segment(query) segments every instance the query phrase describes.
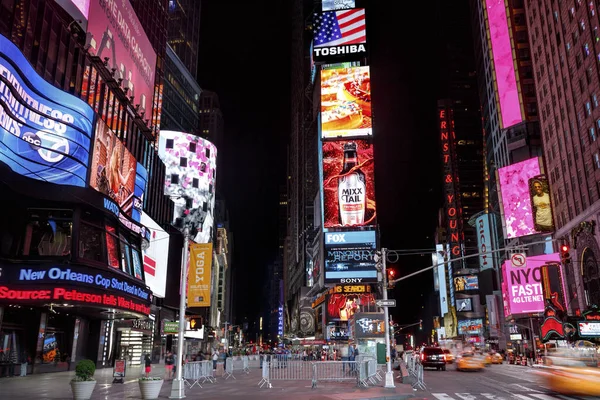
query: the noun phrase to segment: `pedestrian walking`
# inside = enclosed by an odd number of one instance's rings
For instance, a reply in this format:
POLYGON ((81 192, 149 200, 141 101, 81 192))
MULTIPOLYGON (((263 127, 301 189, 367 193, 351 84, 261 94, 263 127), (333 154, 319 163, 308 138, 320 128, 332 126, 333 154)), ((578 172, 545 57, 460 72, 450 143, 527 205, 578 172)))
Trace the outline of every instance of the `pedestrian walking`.
POLYGON ((151 371, 151 367, 152 361, 149 354, 146 354, 144 359, 145 371, 145 376, 148 377, 151 371))
POLYGON ((173 370, 175 362, 175 359, 172 352, 168 351, 166 356, 165 359, 166 379, 171 380, 173 377, 173 370))
POLYGON ((218 354, 216 350, 213 350, 212 360, 213 362, 213 369, 215 372, 217 368, 218 354))
POLYGON ((348 358, 351 363, 350 367, 350 371, 352 372, 355 371, 355 358, 356 354, 355 353, 355 349, 353 345, 349 343, 348 348, 348 358))
POLYGON ((343 346, 340 350, 340 354, 342 362, 342 368, 344 373, 346 372, 347 364, 348 366, 349 356, 349 351, 348 346, 343 346))

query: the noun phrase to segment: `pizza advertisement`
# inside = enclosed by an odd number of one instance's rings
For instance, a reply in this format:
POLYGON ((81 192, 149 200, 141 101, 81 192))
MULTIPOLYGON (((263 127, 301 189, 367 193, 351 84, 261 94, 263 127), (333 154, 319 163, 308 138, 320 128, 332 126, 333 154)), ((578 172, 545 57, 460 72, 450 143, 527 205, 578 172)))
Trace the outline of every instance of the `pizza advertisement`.
POLYGON ((327 69, 321 70, 321 124, 322 138, 349 138, 372 136, 371 98, 370 73, 368 66, 346 68, 327 69))

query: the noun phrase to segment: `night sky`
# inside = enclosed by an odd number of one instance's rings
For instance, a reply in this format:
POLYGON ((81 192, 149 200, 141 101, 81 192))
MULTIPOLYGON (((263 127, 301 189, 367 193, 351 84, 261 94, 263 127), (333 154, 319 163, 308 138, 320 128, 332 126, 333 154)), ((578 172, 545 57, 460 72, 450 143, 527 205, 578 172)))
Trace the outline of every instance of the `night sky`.
MULTIPOLYGON (((237 2, 203 1, 199 77, 200 85, 219 94, 225 121, 225 147, 219 153, 225 160, 225 171, 219 171, 218 183, 228 202, 234 236, 234 268, 237 276, 235 297, 237 317, 254 317, 258 312, 262 276, 267 264, 275 258, 277 249, 277 222, 278 186, 284 183, 286 164, 285 150, 290 130, 290 13, 288 1, 262 0, 251 2, 237 2)), ((440 153, 436 124, 436 101, 443 93, 444 82, 441 56, 440 27, 452 15, 446 10, 434 13, 441 0, 430 2, 367 1, 367 30, 371 64, 374 124, 377 202, 382 245, 391 249, 433 249, 438 208, 442 205, 440 153)), ((400 283, 391 294, 396 297, 399 306, 393 310, 394 321, 407 324, 427 316, 424 327, 431 326, 432 311, 426 308, 433 291, 433 272, 428 272, 400 283)), ((431 255, 402 256, 394 265, 400 276, 431 265, 431 255)), ((464 7, 457 12, 468 13, 467 1, 464 7)))

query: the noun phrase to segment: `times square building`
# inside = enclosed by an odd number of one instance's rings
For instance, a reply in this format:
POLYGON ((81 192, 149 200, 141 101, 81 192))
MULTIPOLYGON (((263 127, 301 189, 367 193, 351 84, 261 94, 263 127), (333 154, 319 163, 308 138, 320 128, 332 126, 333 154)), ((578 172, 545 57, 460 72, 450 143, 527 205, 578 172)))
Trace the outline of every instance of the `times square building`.
MULTIPOLYGON (((71 1, 2 1, 0 31, 0 181, 3 208, 0 217, 0 367, 29 362, 29 373, 66 370, 85 358, 94 360, 98 367, 109 367, 117 357, 138 363, 143 354, 152 352, 161 317, 153 300, 155 269, 161 267, 166 276, 166 265, 157 266, 146 256, 156 232, 172 219, 173 203, 163 193, 165 167, 158 157, 154 144, 160 121, 161 66, 166 40, 166 1, 130 3, 143 26, 156 26, 147 37, 136 38, 148 62, 145 83, 137 81, 128 61, 114 62, 117 34, 93 32, 91 13, 105 1, 92 0, 89 11, 85 10, 79 16, 71 1)), ((7 368, 0 368, 2 375, 7 375, 7 368)))

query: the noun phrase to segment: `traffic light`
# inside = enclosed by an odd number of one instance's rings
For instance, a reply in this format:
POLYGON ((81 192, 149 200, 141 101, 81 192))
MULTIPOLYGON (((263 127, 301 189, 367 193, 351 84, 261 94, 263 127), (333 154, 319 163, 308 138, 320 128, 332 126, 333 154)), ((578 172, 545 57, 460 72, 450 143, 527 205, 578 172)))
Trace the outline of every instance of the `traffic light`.
POLYGON ((194 330, 194 331, 198 330, 202 328, 202 321, 200 317, 191 317, 189 320, 190 326, 190 330, 194 330))
POLYGON ((419 326, 419 330, 422 330, 423 329, 422 324, 422 320, 420 320, 419 326))
POLYGON ((387 269, 388 290, 394 288, 395 284, 393 282, 396 278, 396 273, 394 269, 387 269))
POLYGON ((566 265, 570 264, 571 260, 571 257, 569 252, 570 248, 568 244, 562 244, 560 247, 560 255, 562 263, 566 266, 566 265))

